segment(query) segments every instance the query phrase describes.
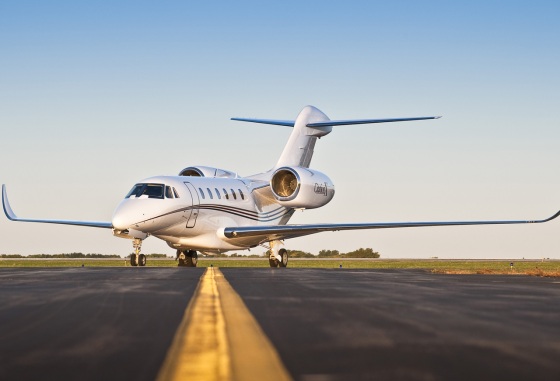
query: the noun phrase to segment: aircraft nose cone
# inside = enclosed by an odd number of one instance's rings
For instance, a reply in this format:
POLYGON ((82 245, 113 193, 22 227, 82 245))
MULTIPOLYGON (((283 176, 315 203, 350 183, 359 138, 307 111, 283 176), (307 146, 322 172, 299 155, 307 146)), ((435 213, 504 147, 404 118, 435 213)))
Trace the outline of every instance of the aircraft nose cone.
POLYGON ((113 214, 112 223, 114 229, 123 231, 128 229, 130 224, 126 220, 121 214, 117 213, 113 214))
POLYGON ((137 217, 134 212, 134 208, 125 201, 119 205, 116 209, 113 214, 112 221, 113 228, 117 230, 126 230, 130 228, 137 222, 136 217, 137 217))

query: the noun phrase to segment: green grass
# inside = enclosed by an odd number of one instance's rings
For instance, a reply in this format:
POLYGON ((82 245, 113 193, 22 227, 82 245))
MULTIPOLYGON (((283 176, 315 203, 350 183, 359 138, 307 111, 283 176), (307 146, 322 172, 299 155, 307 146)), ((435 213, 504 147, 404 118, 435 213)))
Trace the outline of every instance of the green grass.
MULTIPOLYGON (((473 274, 520 274, 560 276, 560 261, 530 261, 522 260, 514 261, 514 269, 510 269, 510 260, 497 261, 435 260, 393 260, 389 259, 357 260, 326 260, 316 259, 312 260, 303 259, 290 261, 289 268, 339 268, 340 264, 346 269, 423 269, 438 273, 473 274)), ((82 263, 86 267, 130 267, 129 263, 123 259, 75 259, 71 260, 65 259, 0 259, 0 267, 8 268, 23 267, 81 267, 82 263)), ((256 267, 269 268, 268 259, 235 259, 205 258, 199 260, 199 267, 256 267)), ((177 267, 177 261, 162 259, 148 259, 148 267, 177 267)))

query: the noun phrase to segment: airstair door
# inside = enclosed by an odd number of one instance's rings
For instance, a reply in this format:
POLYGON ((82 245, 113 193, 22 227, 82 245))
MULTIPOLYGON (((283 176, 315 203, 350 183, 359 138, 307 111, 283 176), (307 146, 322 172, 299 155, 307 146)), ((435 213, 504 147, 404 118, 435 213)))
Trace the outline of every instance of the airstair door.
POLYGON ((186 228, 192 228, 195 226, 196 222, 199 212, 199 197, 197 192, 195 188, 192 184, 188 182, 184 182, 191 196, 192 202, 192 208, 189 216, 188 210, 186 213, 187 221, 186 228))

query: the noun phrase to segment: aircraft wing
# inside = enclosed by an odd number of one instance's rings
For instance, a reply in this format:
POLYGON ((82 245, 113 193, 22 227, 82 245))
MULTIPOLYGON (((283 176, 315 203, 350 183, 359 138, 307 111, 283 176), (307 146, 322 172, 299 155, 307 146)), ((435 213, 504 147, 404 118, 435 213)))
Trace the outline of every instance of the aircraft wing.
POLYGON ((519 224, 543 223, 555 219, 560 215, 560 210, 559 212, 548 218, 540 220, 513 220, 491 221, 459 221, 437 222, 401 222, 379 223, 358 223, 334 224, 285 225, 229 227, 224 229, 223 234, 226 238, 232 239, 255 238, 260 237, 265 242, 273 240, 279 240, 299 237, 312 234, 329 231, 399 228, 420 227, 453 226, 478 225, 496 225, 519 224))
POLYGON ((113 229, 112 222, 85 221, 62 220, 42 219, 31 219, 21 218, 17 217, 11 208, 8 199, 5 185, 3 183, 2 188, 2 202, 4 211, 9 220, 16 221, 28 222, 47 223, 58 224, 71 225, 92 227, 105 228, 113 229))

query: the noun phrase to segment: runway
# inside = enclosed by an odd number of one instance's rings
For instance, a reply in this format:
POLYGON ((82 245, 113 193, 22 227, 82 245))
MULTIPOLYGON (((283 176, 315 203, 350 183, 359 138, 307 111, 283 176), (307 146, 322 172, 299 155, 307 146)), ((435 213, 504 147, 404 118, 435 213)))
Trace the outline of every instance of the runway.
MULTIPOLYGON (((510 380, 548 380, 560 378, 560 279, 519 276, 463 275, 440 275, 418 270, 280 269, 220 268, 223 279, 241 299, 292 379, 297 380, 510 380)), ((45 378, 61 380, 155 380, 182 325, 197 326, 201 320, 185 313, 190 302, 199 299, 200 290, 195 293, 206 268, 89 268, 67 269, 0 269, 0 380, 33 380, 45 378)), ((239 327, 227 314, 235 315, 238 307, 231 306, 221 293, 222 304, 217 311, 225 316, 225 328, 232 358, 238 357, 250 364, 253 358, 242 342, 230 339, 239 327)))

